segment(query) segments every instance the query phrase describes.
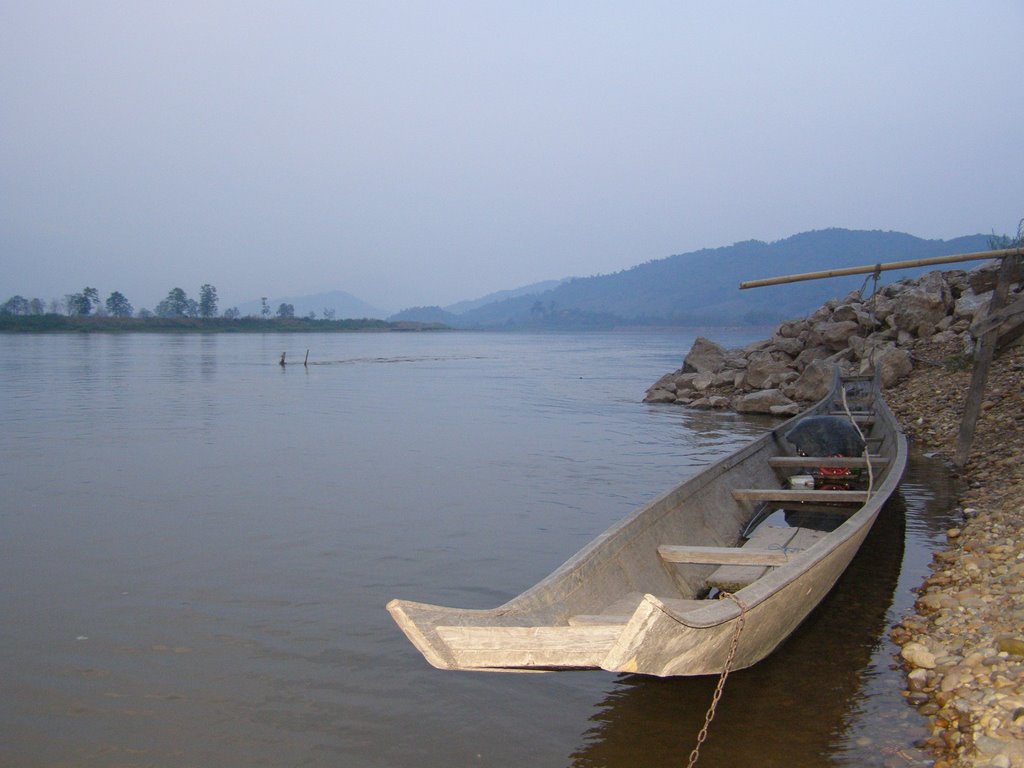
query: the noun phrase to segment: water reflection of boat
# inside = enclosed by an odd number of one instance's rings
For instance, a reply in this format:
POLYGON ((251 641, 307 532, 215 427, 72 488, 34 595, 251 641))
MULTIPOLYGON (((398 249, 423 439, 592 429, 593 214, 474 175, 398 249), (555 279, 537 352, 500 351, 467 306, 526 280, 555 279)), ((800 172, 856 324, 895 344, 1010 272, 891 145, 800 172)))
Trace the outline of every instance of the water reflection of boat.
MULTIPOLYGON (((825 601, 776 652, 762 663, 730 676, 708 740, 701 748, 701 766, 762 766, 766 768, 834 764, 833 756, 840 752, 850 717, 855 717, 874 653, 884 638, 903 559, 905 516, 902 496, 893 495, 859 552, 825 601)), ((621 675, 590 720, 594 725, 583 735, 583 744, 571 757, 572 768, 633 768, 642 754, 645 767, 680 766, 693 746, 717 680, 708 677, 660 679, 639 675, 621 675)), ((897 695, 897 707, 905 707, 897 695)))
POLYGON ((896 490, 906 462, 906 440, 879 393, 877 380, 837 377, 833 391, 811 410, 780 426, 659 497, 599 537, 543 581, 506 604, 492 610, 465 610, 394 599, 387 606, 397 623, 430 663, 442 669, 529 670, 592 668, 666 676, 716 673, 729 663, 732 642, 742 623, 732 667, 738 669, 755 664, 773 651, 824 598, 855 555, 887 498, 896 490), (796 419, 833 412, 841 401, 863 423, 874 458, 795 457, 787 454, 785 435, 796 419), (823 472, 869 465, 869 489, 788 488, 795 466, 821 467, 823 472), (830 530, 760 523, 774 510, 784 509, 812 517, 842 510, 842 522, 830 530), (735 593, 736 600, 707 599, 718 589, 735 593))

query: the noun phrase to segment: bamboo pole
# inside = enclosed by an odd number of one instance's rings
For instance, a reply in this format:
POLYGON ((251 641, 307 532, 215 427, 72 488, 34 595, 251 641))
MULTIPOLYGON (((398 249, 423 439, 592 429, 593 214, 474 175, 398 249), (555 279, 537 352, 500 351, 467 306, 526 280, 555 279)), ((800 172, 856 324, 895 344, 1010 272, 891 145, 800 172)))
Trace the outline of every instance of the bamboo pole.
POLYGON ((882 263, 873 265, 843 268, 740 282, 740 289, 744 289, 826 278, 859 274, 869 274, 877 272, 968 261, 1004 258, 1021 253, 1019 248, 1004 249, 917 259, 897 262, 882 263))

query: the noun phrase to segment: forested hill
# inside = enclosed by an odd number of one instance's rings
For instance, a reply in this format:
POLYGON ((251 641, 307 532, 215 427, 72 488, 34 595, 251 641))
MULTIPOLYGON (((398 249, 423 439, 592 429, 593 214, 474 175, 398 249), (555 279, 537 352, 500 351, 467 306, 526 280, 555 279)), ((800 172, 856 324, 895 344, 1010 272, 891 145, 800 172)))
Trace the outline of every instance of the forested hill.
MULTIPOLYGON (((922 239, 904 233, 831 229, 799 234, 778 242, 745 241, 726 247, 696 251, 646 263, 614 274, 572 279, 544 292, 515 297, 445 317, 444 322, 462 328, 605 328, 627 325, 717 325, 770 324, 806 314, 833 297, 841 297, 865 284, 865 275, 804 282, 742 291, 737 287, 743 280, 984 250, 988 249, 988 236, 974 235, 947 241, 922 239)), ((927 269, 881 273, 884 285, 924 273, 927 269)))

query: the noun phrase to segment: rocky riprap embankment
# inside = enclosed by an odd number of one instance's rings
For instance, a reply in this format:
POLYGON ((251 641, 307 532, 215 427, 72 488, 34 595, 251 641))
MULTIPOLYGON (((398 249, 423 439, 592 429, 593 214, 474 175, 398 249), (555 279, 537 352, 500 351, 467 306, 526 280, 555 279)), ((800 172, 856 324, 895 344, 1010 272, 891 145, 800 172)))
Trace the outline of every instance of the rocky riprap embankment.
POLYGON ((644 402, 681 404, 696 408, 716 408, 784 416, 797 414, 804 404, 816 401, 827 394, 836 363, 846 372, 864 373, 879 370, 883 386, 889 387, 910 374, 917 345, 958 345, 958 355, 968 355, 974 346, 969 327, 988 304, 996 279, 996 268, 990 265, 970 271, 933 272, 917 280, 891 284, 865 301, 858 291, 841 300, 831 300, 808 318, 782 323, 771 338, 737 349, 726 349, 705 338, 698 338, 679 369, 662 377, 647 391, 644 402))
MULTIPOLYGON (((1024 348, 1019 341, 998 353, 990 371, 972 450, 961 472, 964 490, 959 501, 958 524, 948 531, 947 548, 934 554, 929 577, 919 589, 915 610, 891 630, 907 675, 907 701, 930 719, 931 736, 921 746, 935 755, 934 768, 1024 768, 1024 348)), ((648 393, 647 401, 676 402, 698 407, 732 407, 786 415, 795 410, 794 403, 818 399, 829 379, 814 361, 835 361, 848 370, 867 371, 877 363, 888 388, 885 396, 913 443, 949 460, 954 454, 965 399, 971 380, 972 322, 985 307, 995 279, 992 265, 970 272, 933 273, 917 281, 892 285, 866 303, 856 295, 827 305, 806 320, 783 324, 771 340, 730 352, 702 339, 695 344, 682 369, 662 378, 648 393), (756 405, 760 393, 769 406, 756 405), (773 392, 763 396, 757 384, 773 392)), ((1019 281, 1012 288, 1011 302, 1022 293, 1019 281)))

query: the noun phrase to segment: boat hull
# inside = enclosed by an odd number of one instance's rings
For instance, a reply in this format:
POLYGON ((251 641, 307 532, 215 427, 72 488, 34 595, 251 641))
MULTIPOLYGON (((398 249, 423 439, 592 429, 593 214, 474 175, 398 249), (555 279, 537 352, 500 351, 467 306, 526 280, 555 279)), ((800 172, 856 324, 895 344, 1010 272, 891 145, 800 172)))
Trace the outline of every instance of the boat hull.
POLYGON ((837 377, 835 388, 824 401, 665 493, 604 533, 540 583, 502 606, 487 610, 466 610, 393 599, 387 608, 425 660, 438 668, 501 671, 541 671, 588 668, 662 676, 710 674, 754 665, 775 650, 825 597, 856 554, 884 504, 897 487, 906 462, 906 440, 877 390, 877 381, 859 387, 860 408, 871 402, 869 443, 878 452, 872 462, 870 494, 848 492, 846 502, 836 506, 831 500, 845 494, 826 494, 830 504, 790 502, 801 495, 785 490, 790 459, 771 460, 791 454, 783 435, 801 417, 830 411, 849 382, 837 377), (748 530, 767 509, 762 498, 774 495, 812 517, 824 510, 844 509, 846 519, 828 532, 766 526, 748 530), (724 570, 712 561, 717 557, 724 563, 739 562, 730 572, 737 585, 718 590, 724 570), (756 541, 774 541, 769 551, 751 547, 756 541), (729 599, 708 599, 727 591, 729 599))

